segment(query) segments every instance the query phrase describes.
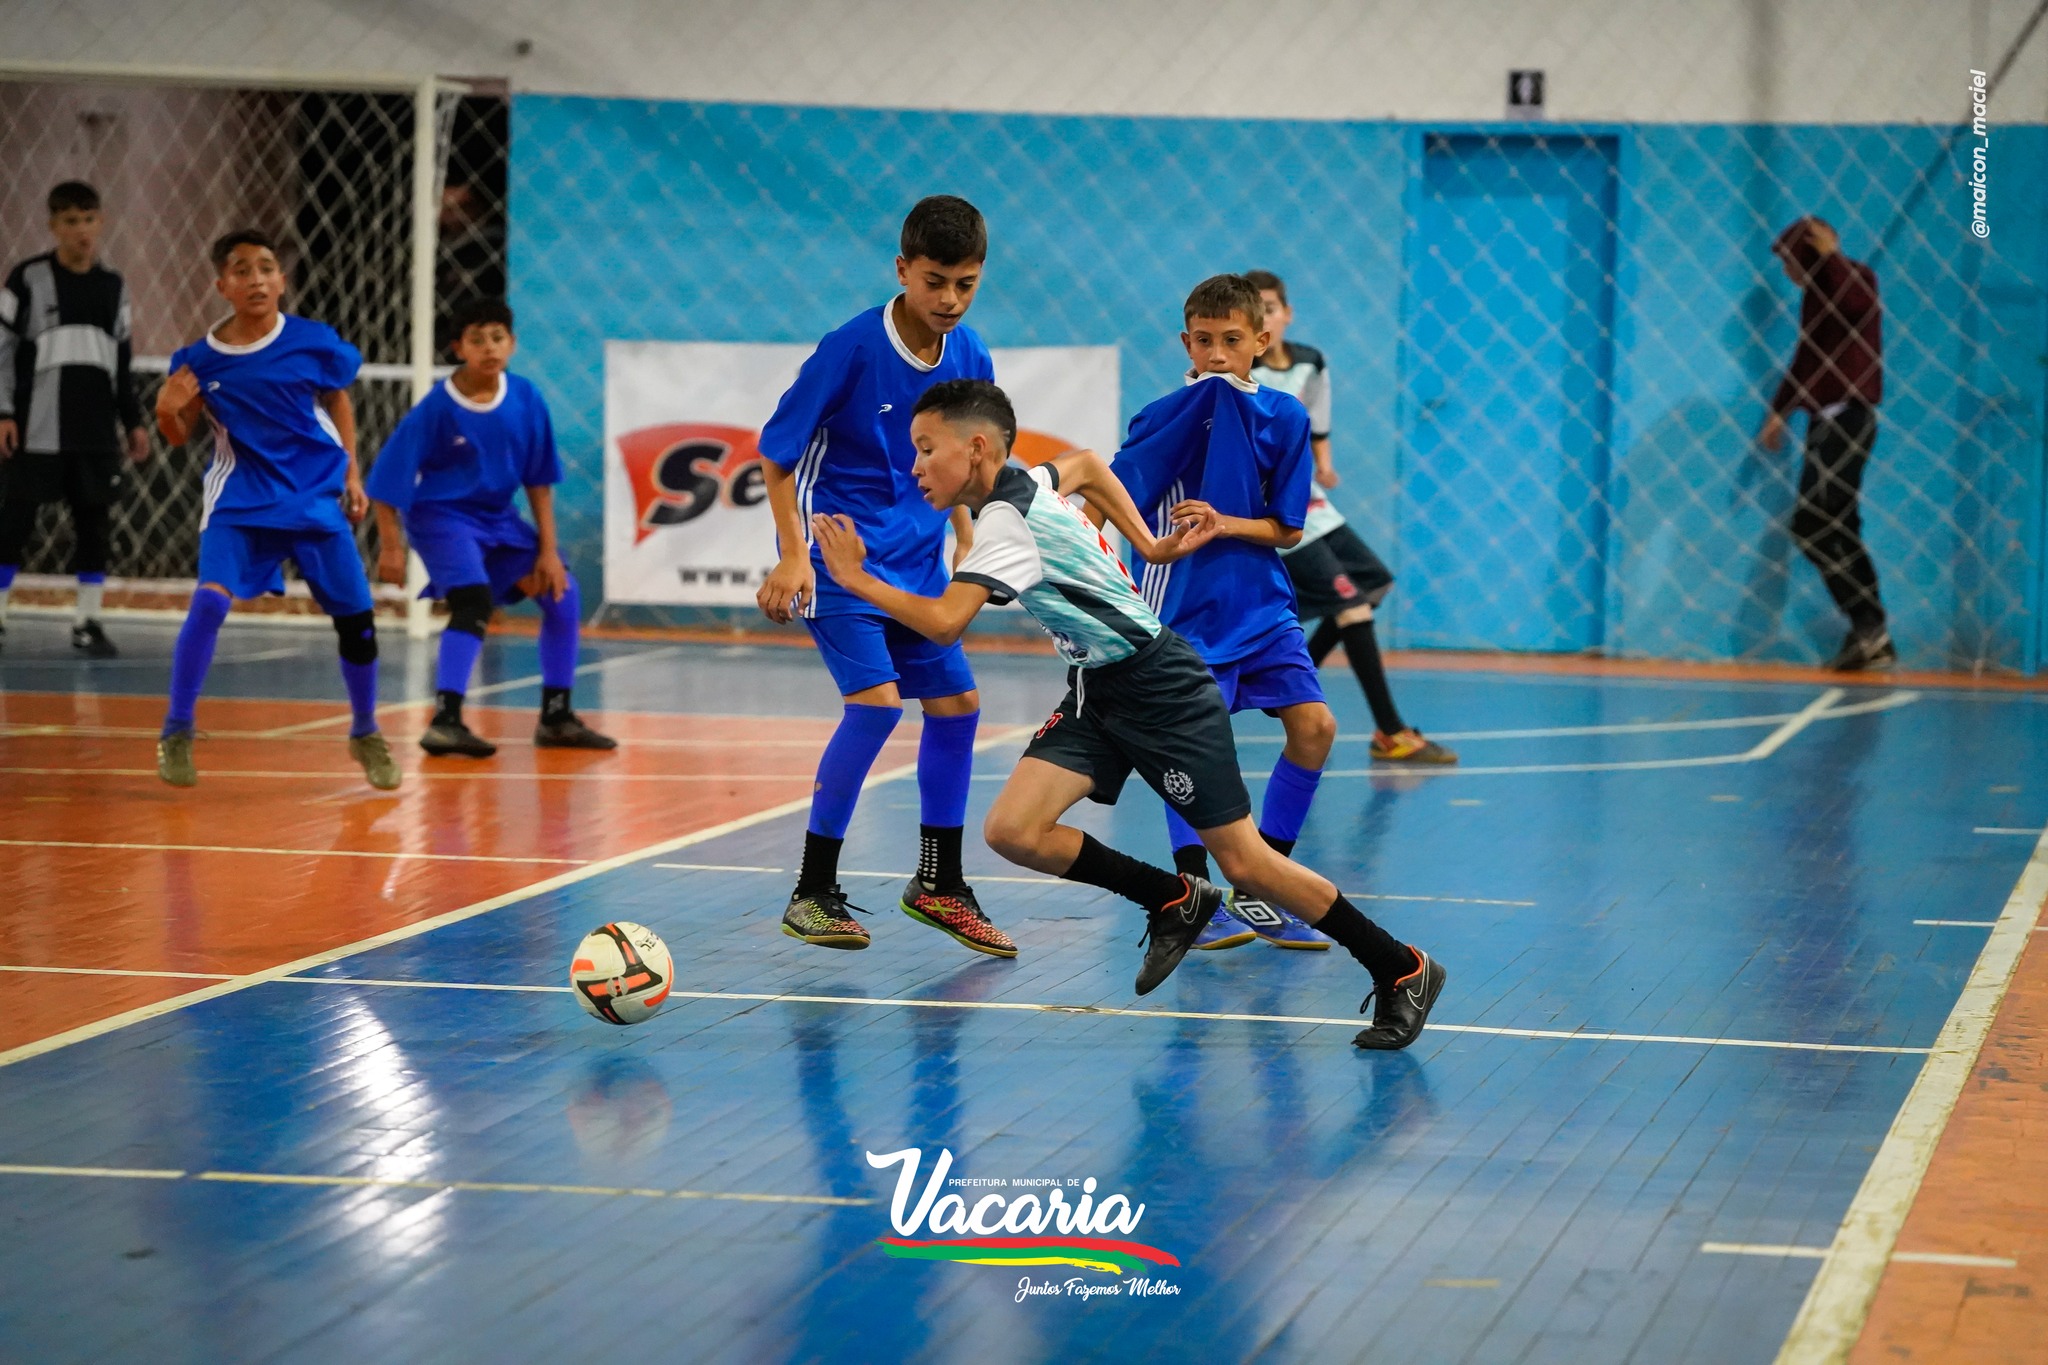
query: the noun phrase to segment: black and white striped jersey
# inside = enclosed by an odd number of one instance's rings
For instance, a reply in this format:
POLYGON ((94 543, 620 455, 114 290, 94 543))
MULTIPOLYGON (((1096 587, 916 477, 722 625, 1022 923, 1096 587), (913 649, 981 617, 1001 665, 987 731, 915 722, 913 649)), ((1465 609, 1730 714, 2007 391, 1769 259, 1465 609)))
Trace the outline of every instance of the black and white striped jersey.
POLYGON ((83 273, 67 269, 52 252, 20 263, 9 274, 0 295, 0 416, 18 422, 22 450, 40 453, 106 453, 120 450, 122 430, 141 426, 142 417, 131 375, 130 303, 122 276, 96 263, 83 273))

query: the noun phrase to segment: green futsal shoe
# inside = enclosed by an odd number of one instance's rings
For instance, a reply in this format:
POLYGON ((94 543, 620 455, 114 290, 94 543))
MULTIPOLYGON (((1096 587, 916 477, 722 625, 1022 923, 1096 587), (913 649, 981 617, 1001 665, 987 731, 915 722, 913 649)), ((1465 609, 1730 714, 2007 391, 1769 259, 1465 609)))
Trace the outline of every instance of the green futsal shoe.
POLYGON ((161 780, 170 785, 187 788, 196 786, 198 777, 192 754, 194 735, 190 730, 173 732, 160 738, 157 747, 158 772, 161 780))
POLYGON ((373 732, 367 735, 349 738, 349 754, 362 768, 369 783, 378 790, 389 791, 398 789, 402 781, 402 772, 381 733, 373 732))
POLYGON ((848 912, 858 908, 850 906, 842 887, 836 885, 817 893, 792 893, 781 926, 784 933, 812 945, 845 950, 861 950, 869 946, 869 934, 848 912))

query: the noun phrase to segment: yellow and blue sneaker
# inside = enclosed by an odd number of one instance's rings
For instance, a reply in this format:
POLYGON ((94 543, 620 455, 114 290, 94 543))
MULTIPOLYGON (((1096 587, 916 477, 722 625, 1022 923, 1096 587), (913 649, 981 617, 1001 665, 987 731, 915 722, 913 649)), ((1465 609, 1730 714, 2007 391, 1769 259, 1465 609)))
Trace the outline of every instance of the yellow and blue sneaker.
POLYGON ((1228 909, 1258 937, 1277 948, 1302 950, 1328 950, 1332 941, 1302 920, 1288 912, 1263 901, 1233 893, 1228 909))
POLYGON ((1227 908, 1218 908, 1213 916, 1196 937, 1192 947, 1197 950, 1209 951, 1229 949, 1253 942, 1259 936, 1253 929, 1233 916, 1227 908))

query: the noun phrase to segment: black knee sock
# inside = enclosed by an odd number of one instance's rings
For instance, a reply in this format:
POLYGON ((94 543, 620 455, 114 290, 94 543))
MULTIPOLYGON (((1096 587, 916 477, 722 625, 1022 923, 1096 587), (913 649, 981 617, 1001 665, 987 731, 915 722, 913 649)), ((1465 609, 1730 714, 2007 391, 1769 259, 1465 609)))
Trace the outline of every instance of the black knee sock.
POLYGON ((434 724, 451 724, 460 725, 462 721, 462 709, 466 694, 456 691, 442 690, 437 693, 438 708, 432 722, 434 724))
POLYGON ((941 891, 957 890, 965 886, 962 868, 962 827, 945 827, 920 824, 920 858, 918 871, 921 881, 932 890, 941 891))
POLYGON ((1143 862, 1104 845, 1090 835, 1084 834, 1082 847, 1074 862, 1062 876, 1068 880, 1097 886, 1127 898, 1149 909, 1159 908, 1178 900, 1187 892, 1187 885, 1179 875, 1143 862))
POLYGON ((1381 927, 1364 915, 1340 893, 1321 919, 1315 922, 1314 927, 1345 948, 1372 975, 1377 991, 1391 991, 1396 980, 1414 970, 1417 964, 1413 950, 1397 941, 1381 927))
POLYGON ((1341 632, 1334 617, 1323 619, 1307 642, 1307 651, 1312 661, 1318 668, 1341 640, 1341 632))
POLYGON ((802 861, 796 891, 798 895, 811 894, 828 890, 838 882, 838 862, 843 840, 807 831, 802 861))
POLYGON ((571 688, 544 687, 540 715, 542 722, 548 722, 558 720, 571 713, 571 688))
POLYGON ((1350 664, 1359 681, 1374 717, 1377 728, 1389 737, 1406 728, 1393 700, 1377 644, 1373 621, 1369 619, 1342 627, 1340 632, 1350 664))
POLYGON ((1186 876, 1202 878, 1206 880, 1210 877, 1210 867, 1205 846, 1198 843, 1177 848, 1172 852, 1176 870, 1186 876))
POLYGON ((1296 840, 1289 839, 1283 840, 1261 830, 1261 838, 1272 848, 1284 856, 1290 857, 1296 845, 1296 840))

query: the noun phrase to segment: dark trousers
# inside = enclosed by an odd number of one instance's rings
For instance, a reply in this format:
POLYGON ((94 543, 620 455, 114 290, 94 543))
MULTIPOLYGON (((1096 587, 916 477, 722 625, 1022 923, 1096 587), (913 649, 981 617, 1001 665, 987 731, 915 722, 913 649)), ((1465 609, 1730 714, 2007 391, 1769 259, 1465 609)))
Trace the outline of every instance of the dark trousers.
POLYGON ((1814 564, 1834 601, 1859 631, 1881 628, 1885 621, 1876 571, 1863 543, 1859 507, 1860 487, 1877 431, 1876 412, 1868 404, 1853 401, 1831 419, 1813 415, 1808 431, 1797 505, 1791 521, 1790 533, 1804 555, 1814 564))
POLYGON ((0 466, 0 565, 21 565, 41 507, 48 502, 67 502, 72 514, 75 541, 72 567, 74 573, 105 573, 110 555, 111 506, 119 488, 121 468, 120 455, 31 453, 19 450, 0 466))

